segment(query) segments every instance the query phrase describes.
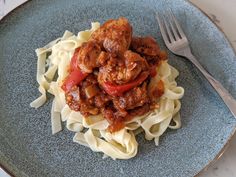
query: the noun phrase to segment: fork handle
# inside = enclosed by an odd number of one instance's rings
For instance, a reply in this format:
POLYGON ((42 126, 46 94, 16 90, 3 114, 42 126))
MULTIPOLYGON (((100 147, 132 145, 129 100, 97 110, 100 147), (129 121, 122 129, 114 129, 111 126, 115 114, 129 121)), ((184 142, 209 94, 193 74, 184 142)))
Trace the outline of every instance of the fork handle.
POLYGON ((192 62, 202 73, 206 78, 212 86, 217 92, 224 102, 236 119, 236 101, 230 93, 223 87, 221 83, 211 76, 202 66, 195 57, 191 54, 192 55, 188 55, 188 57, 192 62))

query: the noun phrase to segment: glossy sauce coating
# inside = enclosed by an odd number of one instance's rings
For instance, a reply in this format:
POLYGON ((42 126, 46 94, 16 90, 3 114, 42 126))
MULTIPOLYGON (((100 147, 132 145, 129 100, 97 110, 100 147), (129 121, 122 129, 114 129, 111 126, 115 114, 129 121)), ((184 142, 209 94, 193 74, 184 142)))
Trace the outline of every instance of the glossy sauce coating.
POLYGON ((76 51, 70 66, 70 74, 65 80, 63 86, 69 89, 65 89, 65 98, 67 103, 72 110, 79 111, 86 117, 93 115, 102 114, 104 118, 108 121, 110 125, 108 128, 109 131, 114 132, 124 128, 125 122, 130 120, 135 116, 141 116, 157 106, 156 100, 164 93, 164 84, 161 80, 149 91, 148 86, 150 79, 156 75, 156 68, 161 60, 166 60, 167 56, 165 52, 161 51, 154 38, 150 37, 132 37, 132 27, 126 18, 122 17, 121 18, 109 20, 93 33, 89 41, 84 43, 79 50, 76 51), (72 82, 67 82, 70 81, 73 73, 79 73, 76 78, 73 77, 72 82), (67 83, 71 83, 68 87, 67 83))

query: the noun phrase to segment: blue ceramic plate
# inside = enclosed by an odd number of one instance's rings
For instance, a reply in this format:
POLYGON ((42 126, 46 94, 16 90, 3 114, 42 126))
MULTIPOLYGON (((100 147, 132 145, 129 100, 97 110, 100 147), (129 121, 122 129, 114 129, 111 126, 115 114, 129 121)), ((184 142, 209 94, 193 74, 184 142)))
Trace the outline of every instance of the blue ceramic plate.
POLYGON ((127 17, 133 25, 135 35, 151 35, 157 39, 162 49, 166 49, 163 42, 155 16, 155 12, 163 13, 167 8, 171 8, 183 27, 189 39, 193 52, 205 68, 229 90, 236 99, 236 84, 235 80, 236 70, 236 56, 223 34, 216 28, 212 22, 193 6, 182 0, 168 1, 140 0, 132 1, 124 0, 120 1, 112 0, 95 1, 69 0, 43 0, 41 1, 31 1, 17 9, 0 22, 0 91, 1 95, 0 110, 0 163, 15 176, 44 176, 57 177, 66 176, 70 177, 77 176, 168 176, 184 176, 194 176, 200 171, 220 153, 234 132, 236 125, 236 121, 222 101, 199 71, 190 63, 184 59, 169 53, 169 62, 181 72, 177 82, 186 89, 185 95, 182 101, 181 115, 183 124, 182 128, 178 130, 168 130, 160 140, 160 146, 156 147, 152 141, 146 141, 142 135, 138 135, 139 149, 137 156, 129 160, 122 160, 102 159, 102 154, 93 152, 89 149, 72 142, 73 133, 65 130, 53 136, 51 134, 50 111, 51 99, 42 107, 37 110, 29 107, 30 102, 36 98, 39 94, 37 90, 38 85, 35 78, 36 74, 36 60, 35 49, 62 35, 65 30, 69 30, 75 33, 90 27, 90 22, 95 21, 103 22, 108 19, 123 16, 127 17))

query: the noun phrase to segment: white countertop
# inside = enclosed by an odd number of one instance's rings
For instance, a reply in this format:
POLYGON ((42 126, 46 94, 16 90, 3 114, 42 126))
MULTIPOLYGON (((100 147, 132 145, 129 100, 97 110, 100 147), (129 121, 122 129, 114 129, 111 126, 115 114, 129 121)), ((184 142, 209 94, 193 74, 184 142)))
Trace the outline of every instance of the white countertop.
MULTIPOLYGON (((230 0, 224 1, 226 0, 189 0, 196 5, 208 15, 224 32, 229 40, 236 51, 236 0, 230 0)), ((199 177, 236 177, 236 134, 231 141, 228 147, 225 152, 221 157, 221 158, 214 163, 210 165, 207 169, 199 174, 199 177)), ((0 19, 15 7, 27 0, 0 0, 0 19), (5 1, 5 5, 4 2, 5 1)), ((9 177, 4 171, 0 169, 0 177, 9 177)))

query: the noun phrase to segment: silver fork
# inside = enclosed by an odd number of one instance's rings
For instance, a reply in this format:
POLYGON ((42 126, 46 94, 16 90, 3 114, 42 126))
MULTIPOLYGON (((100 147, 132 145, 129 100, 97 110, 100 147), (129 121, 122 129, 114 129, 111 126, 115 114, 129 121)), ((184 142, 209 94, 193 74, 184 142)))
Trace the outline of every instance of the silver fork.
POLYGON ((171 11, 167 14, 167 18, 161 18, 157 13, 156 17, 159 24, 160 30, 165 43, 168 49, 173 53, 177 55, 182 56, 188 59, 199 69, 209 82, 219 95, 227 106, 231 112, 234 116, 236 119, 236 101, 232 96, 222 85, 219 81, 218 81, 205 70, 194 56, 191 51, 188 40, 181 27, 177 20, 171 11))

